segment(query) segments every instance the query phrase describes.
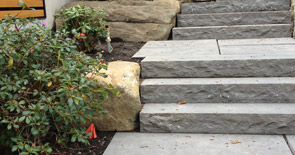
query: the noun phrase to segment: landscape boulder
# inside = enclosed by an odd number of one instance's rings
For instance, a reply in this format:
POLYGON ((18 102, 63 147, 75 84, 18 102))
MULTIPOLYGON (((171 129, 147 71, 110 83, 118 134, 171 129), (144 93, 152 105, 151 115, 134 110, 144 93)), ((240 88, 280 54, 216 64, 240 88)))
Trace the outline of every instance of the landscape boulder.
MULTIPOLYGON (((111 35, 112 38, 118 38, 124 41, 145 42, 153 40, 167 40, 170 34, 171 30, 175 25, 176 21, 176 16, 180 11, 180 2, 176 0, 156 0, 152 1, 132 0, 121 0, 120 2, 114 1, 81 1, 68 3, 63 7, 67 8, 72 7, 76 5, 84 5, 90 7, 100 8, 105 10, 108 12, 109 16, 107 20, 110 25, 111 35)), ((61 24, 61 20, 56 21, 57 28, 59 28, 61 24)))
MULTIPOLYGON (((93 118, 90 123, 94 123, 97 130, 102 131, 131 131, 135 129, 137 125, 137 120, 138 114, 141 109, 141 105, 139 91, 139 83, 140 67, 138 63, 119 61, 109 62, 108 71, 101 71, 108 75, 108 77, 104 78, 100 76, 94 76, 94 78, 98 80, 97 85, 104 87, 110 84, 116 89, 120 92, 121 96, 119 97, 109 93, 110 99, 103 101, 103 109, 109 112, 106 114, 96 114, 93 118)), ((87 74, 88 77, 92 76, 91 74, 87 74)))

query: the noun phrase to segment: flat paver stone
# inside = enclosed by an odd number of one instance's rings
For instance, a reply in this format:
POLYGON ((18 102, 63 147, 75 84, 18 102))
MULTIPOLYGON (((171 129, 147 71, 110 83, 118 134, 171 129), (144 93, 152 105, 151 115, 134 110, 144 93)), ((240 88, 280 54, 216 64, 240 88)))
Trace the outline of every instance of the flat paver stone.
POLYGON ((220 47, 220 53, 223 55, 234 55, 263 54, 269 55, 270 54, 294 54, 295 52, 295 39, 289 38, 276 38, 272 39, 251 39, 231 40, 219 40, 218 43, 220 47))
POLYGON ((291 155, 291 152, 282 135, 234 135, 200 134, 167 134, 161 133, 157 134, 151 133, 116 133, 116 134, 108 147, 103 155, 199 155, 218 155, 259 155, 291 155))
POLYGON ((133 57, 134 58, 143 58, 149 56, 164 56, 185 55, 219 55, 219 52, 217 42, 214 38, 213 40, 197 40, 191 41, 193 40, 183 41, 150 41, 145 44, 133 57))
POLYGON ((288 141, 289 145, 290 148, 294 155, 295 153, 295 135, 287 135, 286 137, 288 141))

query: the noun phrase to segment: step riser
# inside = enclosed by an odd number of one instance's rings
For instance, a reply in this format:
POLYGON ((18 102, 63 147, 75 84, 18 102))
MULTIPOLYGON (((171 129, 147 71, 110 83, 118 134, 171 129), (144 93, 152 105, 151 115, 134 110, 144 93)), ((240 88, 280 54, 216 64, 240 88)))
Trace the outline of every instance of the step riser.
POLYGON ((295 114, 265 114, 261 115, 257 114, 173 114, 140 114, 140 122, 141 132, 157 132, 190 133, 208 133, 212 134, 216 133, 223 134, 235 133, 242 134, 295 134, 295 114))
POLYGON ((292 23, 291 19, 292 19, 290 11, 280 11, 278 12, 256 12, 250 13, 252 12, 244 13, 237 13, 215 14, 204 14, 178 15, 178 27, 188 27, 207 26, 216 26, 237 25, 246 25, 267 24, 290 24, 292 23))
POLYGON ((170 85, 160 85, 162 84, 154 85, 141 85, 141 101, 144 103, 176 103, 180 101, 185 100, 191 103, 295 103, 295 84, 267 84, 269 83, 261 84, 218 84, 218 80, 216 80, 216 84, 204 84, 170 85))
POLYGON ((290 24, 281 24, 279 25, 255 25, 233 26, 224 26, 202 27, 190 27, 182 28, 184 27, 177 28, 173 28, 173 40, 186 40, 207 39, 241 39, 262 38, 282 38, 286 37, 287 38, 292 37, 292 25, 290 24))
POLYGON ((281 11, 281 10, 285 11, 290 10, 290 0, 258 0, 260 1, 254 0, 217 0, 217 2, 213 2, 195 3, 183 3, 181 7, 181 13, 184 14, 194 14, 211 13, 215 13, 234 12, 242 12, 263 11, 281 11))
POLYGON ((200 61, 142 61, 141 66, 142 70, 141 73, 143 78, 204 78, 237 77, 295 77, 295 59, 270 59, 266 60, 222 60, 200 61))

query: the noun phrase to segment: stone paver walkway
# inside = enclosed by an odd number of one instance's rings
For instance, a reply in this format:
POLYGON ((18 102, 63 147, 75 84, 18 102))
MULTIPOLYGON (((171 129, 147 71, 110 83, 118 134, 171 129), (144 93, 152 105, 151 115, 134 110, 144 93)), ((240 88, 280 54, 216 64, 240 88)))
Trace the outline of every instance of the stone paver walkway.
MULTIPOLYGON (((231 134, 233 135, 223 134, 177 134, 167 133, 165 134, 161 133, 157 134, 153 133, 117 133, 114 137, 112 141, 107 149, 103 155, 293 155, 283 135, 239 135, 231 134)), ((295 142, 295 136, 287 136, 290 140, 293 149, 295 142)))

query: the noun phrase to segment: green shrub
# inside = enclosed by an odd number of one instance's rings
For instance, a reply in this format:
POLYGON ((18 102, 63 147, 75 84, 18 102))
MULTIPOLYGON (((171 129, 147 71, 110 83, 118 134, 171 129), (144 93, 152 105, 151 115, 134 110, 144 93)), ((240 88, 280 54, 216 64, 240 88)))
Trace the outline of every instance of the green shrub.
POLYGON ((85 52, 93 50, 95 46, 100 40, 101 38, 105 38, 106 36, 106 29, 105 29, 107 22, 106 24, 107 13, 101 9, 97 8, 96 8, 77 5, 73 7, 61 9, 59 13, 54 16, 63 21, 61 27, 58 29, 63 30, 65 30, 72 33, 70 33, 69 37, 77 40, 78 44, 78 49, 85 52))
POLYGON ((107 64, 100 60, 89 57, 83 53, 77 51, 75 44, 75 40, 67 37, 69 33, 65 31, 54 33, 49 29, 42 26, 39 21, 35 21, 31 19, 19 19, 12 17, 10 19, 0 20, 0 122, 0 142, 4 143, 12 148, 12 151, 17 151, 22 154, 37 154, 41 153, 46 154, 51 152, 50 144, 46 141, 48 137, 55 136, 57 143, 64 145, 69 142, 81 142, 87 144, 89 135, 81 125, 95 113, 104 113, 101 104, 104 99, 108 98, 108 91, 118 94, 119 93, 110 87, 104 88, 100 88, 96 85, 96 81, 90 77, 86 78, 86 74, 95 72, 97 75, 106 76, 98 72, 102 69, 107 69, 107 64))

